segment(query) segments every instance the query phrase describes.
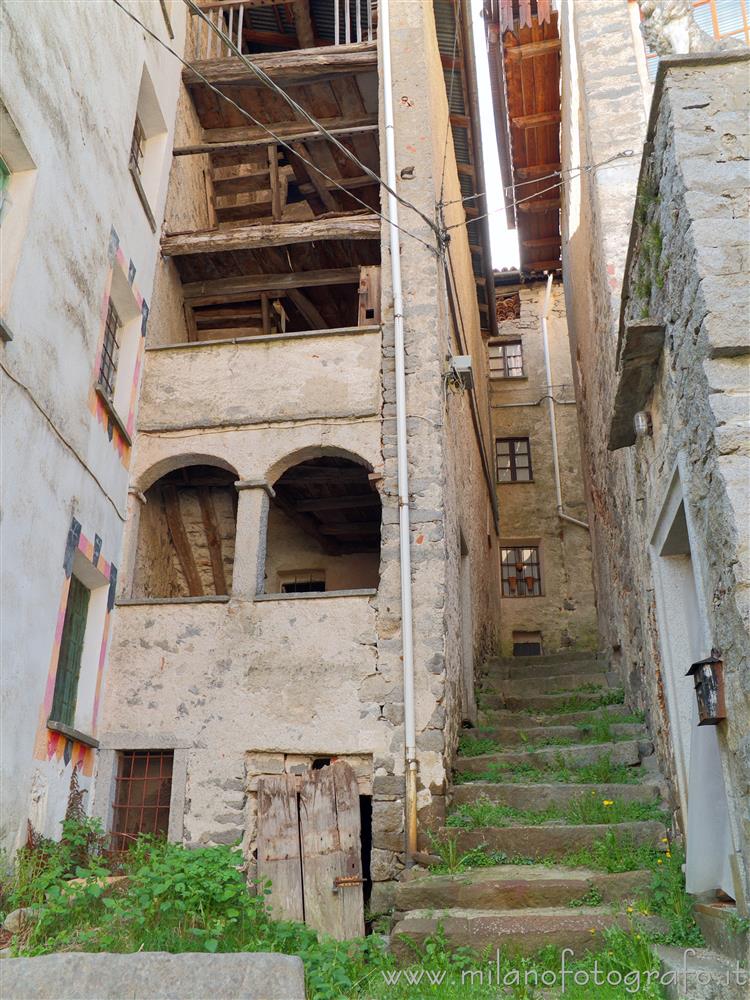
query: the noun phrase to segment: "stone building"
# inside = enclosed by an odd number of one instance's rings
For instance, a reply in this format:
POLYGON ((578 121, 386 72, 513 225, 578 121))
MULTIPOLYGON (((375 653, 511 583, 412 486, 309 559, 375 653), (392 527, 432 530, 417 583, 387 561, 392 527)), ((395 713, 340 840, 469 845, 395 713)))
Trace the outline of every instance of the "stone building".
MULTIPOLYGON (((32 5, 10 1, 2 9, 2 79, 0 83, 0 241, 0 378, 2 398, 2 751, 2 846, 10 852, 27 836, 27 822, 44 835, 58 836, 75 766, 83 789, 91 783, 101 722, 101 698, 125 515, 139 379, 166 189, 179 74, 172 57, 141 32, 131 31, 114 6, 84 3, 32 5)), ((130 6, 159 39, 181 46, 183 25, 169 22, 159 4, 138 1, 130 6)))
POLYGON ((750 795, 750 713, 748 681, 748 417, 747 142, 748 24, 740 4, 564 2, 556 10, 539 3, 490 5, 488 34, 499 110, 514 146, 521 128, 559 127, 560 156, 547 167, 560 172, 555 190, 543 192, 541 180, 522 195, 549 202, 537 211, 560 213, 563 278, 582 446, 600 634, 634 706, 645 710, 663 772, 670 776, 676 824, 686 838, 688 891, 735 899, 740 912, 747 912, 750 848, 747 805, 750 795), (533 67, 536 122, 514 120, 500 99, 513 103, 514 65, 529 61, 533 67), (691 665, 716 659, 696 669, 700 672, 723 671, 723 697, 700 726, 691 665), (675 42, 690 47, 690 54, 675 54, 675 42), (644 17, 647 49, 638 23, 644 17))
POLYGON ((233 3, 192 15, 182 78, 163 237, 146 341, 126 530, 102 719, 94 807, 120 847, 145 828, 193 845, 242 842, 251 869, 273 879, 275 912, 307 919, 340 935, 362 929, 362 890, 374 912, 387 906, 406 851, 427 846, 426 831, 443 817, 448 770, 462 720, 474 716, 474 662, 496 647, 499 603, 499 547, 485 342, 497 330, 491 269, 484 206, 469 5, 448 0, 394 6, 310 1, 287 6, 233 3), (317 894, 337 911, 315 916, 315 834, 319 827, 345 846, 351 877, 341 895, 317 894), (413 642, 402 631, 402 564, 410 581, 413 642), (398 326, 405 325, 405 399, 400 399, 398 326), (409 436, 407 460, 399 471, 399 421, 409 436), (394 312, 394 277, 400 269, 404 305, 394 312), (384 193, 377 178, 389 176, 401 203, 384 193), (316 122, 306 121, 288 101, 299 101, 316 122), (253 66, 262 69, 281 91, 258 79, 253 66), (359 899, 344 926, 340 909, 359 899), (414 696, 407 671, 413 647, 414 696))

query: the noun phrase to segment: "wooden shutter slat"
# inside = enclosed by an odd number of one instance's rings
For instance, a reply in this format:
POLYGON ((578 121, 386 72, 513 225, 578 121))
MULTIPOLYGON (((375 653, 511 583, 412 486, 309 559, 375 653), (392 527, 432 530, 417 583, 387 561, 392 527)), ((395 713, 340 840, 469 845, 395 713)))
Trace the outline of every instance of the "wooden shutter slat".
POLYGON ((271 893, 268 899, 273 919, 303 921, 304 916, 296 782, 294 775, 264 776, 258 782, 258 827, 257 850, 258 876, 261 882, 271 879, 271 893))
POLYGON ((74 575, 71 580, 62 632, 51 715, 54 720, 69 725, 73 725, 88 611, 90 592, 74 575))

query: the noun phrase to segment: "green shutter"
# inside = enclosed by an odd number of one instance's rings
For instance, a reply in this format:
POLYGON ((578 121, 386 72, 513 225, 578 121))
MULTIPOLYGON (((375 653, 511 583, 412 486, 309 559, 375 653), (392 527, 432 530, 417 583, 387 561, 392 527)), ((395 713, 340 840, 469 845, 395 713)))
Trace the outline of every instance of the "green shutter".
POLYGON ((74 722, 78 687, 90 592, 76 577, 72 575, 71 580, 62 633, 53 701, 50 717, 53 721, 73 726, 74 722))

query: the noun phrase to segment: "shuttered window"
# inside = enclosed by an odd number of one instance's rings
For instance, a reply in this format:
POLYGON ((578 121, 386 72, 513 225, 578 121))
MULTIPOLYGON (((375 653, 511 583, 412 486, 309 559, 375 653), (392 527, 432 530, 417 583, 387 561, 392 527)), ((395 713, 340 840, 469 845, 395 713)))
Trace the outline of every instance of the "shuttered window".
POLYGON ((60 648, 50 720, 70 726, 74 724, 79 677, 90 595, 90 591, 74 576, 72 575, 66 608, 60 648))

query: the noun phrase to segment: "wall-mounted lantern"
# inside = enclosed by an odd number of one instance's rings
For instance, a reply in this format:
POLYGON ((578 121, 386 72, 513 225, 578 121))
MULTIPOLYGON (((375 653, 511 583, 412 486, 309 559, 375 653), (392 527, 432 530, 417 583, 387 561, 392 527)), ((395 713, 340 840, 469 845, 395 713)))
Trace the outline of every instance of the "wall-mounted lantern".
POLYGON ((712 650, 711 656, 692 665, 686 676, 693 676, 699 713, 699 726, 708 725, 716 725, 726 718, 723 667, 723 661, 717 654, 717 650, 712 650))

